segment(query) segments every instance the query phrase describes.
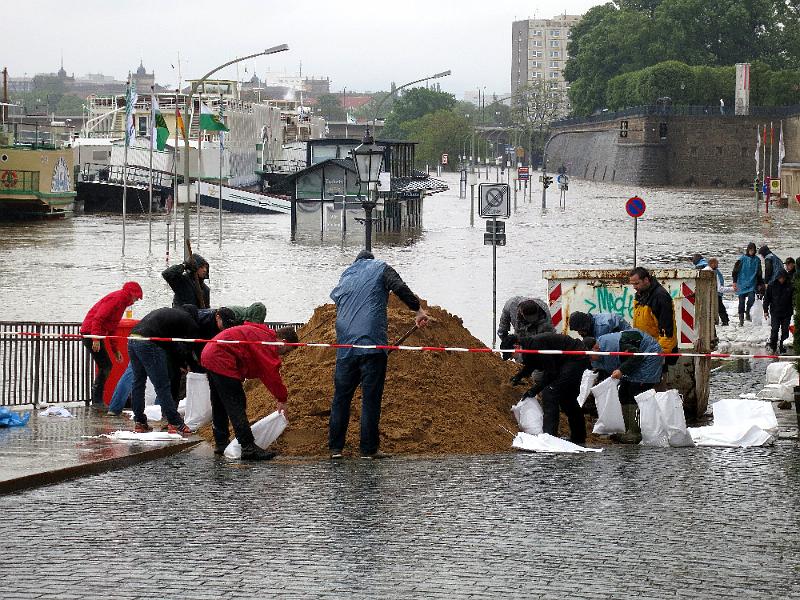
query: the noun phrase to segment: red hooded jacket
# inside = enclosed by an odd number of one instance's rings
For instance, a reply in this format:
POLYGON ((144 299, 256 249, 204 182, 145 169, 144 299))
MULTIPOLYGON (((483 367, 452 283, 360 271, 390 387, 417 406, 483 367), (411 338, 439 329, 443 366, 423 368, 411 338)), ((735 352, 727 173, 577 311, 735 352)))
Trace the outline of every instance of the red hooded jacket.
MULTIPOLYGON (((220 375, 240 380, 249 379, 260 379, 271 393, 280 402, 286 402, 288 393, 280 374, 281 361, 275 346, 254 343, 238 344, 216 343, 207 343, 201 354, 201 365, 208 370, 220 375)), ((216 335, 212 340, 235 340, 259 342, 264 341, 273 342, 278 340, 275 331, 262 324, 247 322, 243 325, 227 328, 216 335)))
MULTIPOLYGON (((86 335, 114 335, 126 308, 131 305, 134 301, 143 297, 141 286, 136 282, 126 282, 122 289, 108 294, 98 301, 89 311, 83 321, 79 333, 86 335)), ((115 339, 108 339, 112 352, 116 352, 117 348, 115 339)))

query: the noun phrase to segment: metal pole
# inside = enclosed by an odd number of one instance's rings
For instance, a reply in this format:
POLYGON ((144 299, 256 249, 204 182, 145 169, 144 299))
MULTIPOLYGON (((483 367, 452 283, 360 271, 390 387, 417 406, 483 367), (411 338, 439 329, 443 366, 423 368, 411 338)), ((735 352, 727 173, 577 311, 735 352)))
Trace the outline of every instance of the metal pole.
MULTIPOLYGON (((219 147, 219 176, 218 189, 219 193, 218 206, 219 236, 219 248, 222 249, 222 238, 223 234, 222 225, 222 184, 223 150, 224 131, 218 131, 219 147)), ((219 111, 222 115, 222 108, 223 98, 221 93, 220 96, 220 107, 219 111)))
POLYGON ((638 226, 638 218, 634 218, 634 248, 633 265, 635 269, 637 265, 637 248, 638 226))
POLYGON ((497 219, 495 215, 492 219, 492 238, 493 260, 493 299, 492 303, 493 309, 492 340, 492 348, 495 349, 496 345, 496 320, 497 322, 496 311, 497 306, 496 297, 497 266, 496 255, 497 242, 496 237, 496 227, 497 219))
POLYGON ((470 227, 474 227, 474 220, 475 204, 474 199, 475 185, 471 183, 470 188, 470 227))
POLYGON ((184 259, 188 260, 190 257, 188 249, 190 245, 191 234, 190 229, 190 207, 191 189, 189 163, 190 159, 190 147, 189 138, 191 131, 191 120, 194 116, 193 103, 193 96, 196 88, 196 84, 192 83, 190 88, 186 112, 188 122, 184 125, 187 129, 184 138, 184 182, 186 186, 186 199, 184 207, 184 259), (191 116, 189 111, 192 111, 191 116))
POLYGON ((200 120, 202 117, 202 94, 204 90, 198 90, 199 95, 198 112, 198 168, 196 198, 197 231, 195 248, 199 251, 200 247, 200 228, 201 222, 200 217, 201 181, 203 172, 202 161, 202 130, 200 126, 200 120))
POLYGON ((177 246, 177 211, 179 191, 178 180, 178 130, 177 117, 179 109, 178 106, 178 99, 179 89, 176 89, 175 98, 175 111, 176 116, 175 123, 175 139, 173 161, 173 204, 172 217, 174 225, 173 230, 173 250, 176 250, 177 246))
POLYGON ((151 86, 150 128, 149 168, 149 196, 148 219, 148 256, 152 256, 152 214, 153 192, 153 147, 155 142, 154 137, 155 114, 154 107, 154 86, 151 86))

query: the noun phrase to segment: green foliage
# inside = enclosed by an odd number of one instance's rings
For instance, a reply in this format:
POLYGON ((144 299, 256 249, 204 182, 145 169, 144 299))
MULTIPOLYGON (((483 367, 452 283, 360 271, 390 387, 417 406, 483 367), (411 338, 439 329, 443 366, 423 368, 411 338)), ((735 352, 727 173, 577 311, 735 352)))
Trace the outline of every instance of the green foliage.
POLYGON ((345 118, 345 111, 341 103, 341 97, 337 94, 323 94, 319 96, 316 109, 316 112, 329 121, 343 121, 345 118))
POLYGON ((444 109, 426 114, 417 119, 406 121, 402 126, 404 137, 418 143, 415 153, 418 164, 438 164, 442 154, 447 153, 451 158, 447 168, 454 170, 458 162, 455 158, 461 154, 462 143, 471 130, 471 124, 463 115, 453 110, 444 109))
MULTIPOLYGON (((782 0, 619 0, 614 4, 610 3, 592 8, 571 32, 568 61, 564 73, 567 80, 571 82, 570 97, 575 114, 585 115, 607 106, 611 108, 634 104, 629 97, 648 98, 668 95, 676 102, 706 103, 709 98, 732 100, 733 84, 728 85, 729 72, 714 70, 703 73, 694 70, 695 81, 691 86, 684 80, 684 88, 674 86, 688 77, 684 65, 733 68, 736 62, 759 62, 777 68, 800 67, 800 13, 795 3, 782 0), (619 80, 615 78, 662 63, 673 63, 669 66, 635 79, 638 92, 631 89, 631 80, 619 80), (711 76, 712 80, 703 79, 702 75, 711 76)), ((789 96, 796 81, 788 73, 766 79, 766 86, 760 88, 757 73, 752 82, 756 97, 751 103, 781 104, 789 96)))
POLYGON ((423 87, 407 89, 400 97, 395 99, 394 106, 385 121, 385 125, 381 135, 388 139, 396 138, 401 140, 407 131, 404 124, 422 117, 428 114, 443 110, 451 110, 456 104, 455 97, 451 94, 423 87))

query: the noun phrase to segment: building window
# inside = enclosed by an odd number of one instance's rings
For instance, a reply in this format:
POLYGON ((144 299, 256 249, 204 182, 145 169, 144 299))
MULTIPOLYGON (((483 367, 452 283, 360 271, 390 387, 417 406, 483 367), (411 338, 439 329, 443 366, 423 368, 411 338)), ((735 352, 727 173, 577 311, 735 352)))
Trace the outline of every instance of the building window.
POLYGON ((556 79, 560 77, 560 72, 558 71, 554 71, 550 72, 550 78, 552 79, 556 79))
POLYGON ((553 68, 560 68, 560 62, 558 61, 551 61, 550 63, 550 67, 553 68))
POLYGON ((532 61, 529 66, 531 68, 537 68, 541 67, 541 63, 538 61, 532 61))
POLYGON ((543 41, 541 40, 531 40, 530 45, 530 46, 535 47, 542 47, 543 45, 543 41))
POLYGON ((551 51, 550 53, 550 57, 553 58, 559 58, 560 56, 560 51, 551 51))
POLYGON ((550 33, 551 36, 556 37, 560 36, 560 30, 551 30, 550 33))
POLYGON ((138 116, 138 135, 141 137, 145 137, 149 135, 148 131, 147 122, 148 119, 147 116, 138 116))
POLYGON ((716 146, 716 150, 718 155, 721 156, 723 153, 723 147, 721 146, 716 146))
POLYGON ((531 36, 540 36, 542 35, 542 31, 540 30, 531 30, 530 35, 531 36))
POLYGON ((621 120, 623 121, 620 121, 620 138, 627 138, 628 134, 629 121, 625 120, 621 120))
POLYGON ((531 53, 531 57, 535 57, 537 58, 542 57, 542 51, 534 51, 532 52, 531 53))
POLYGON ((536 71, 536 72, 531 73, 531 78, 535 79, 542 78, 542 76, 543 76, 541 72, 536 71))
POLYGON ((560 41, 558 40, 551 40, 550 42, 550 46, 553 47, 560 47, 560 41))

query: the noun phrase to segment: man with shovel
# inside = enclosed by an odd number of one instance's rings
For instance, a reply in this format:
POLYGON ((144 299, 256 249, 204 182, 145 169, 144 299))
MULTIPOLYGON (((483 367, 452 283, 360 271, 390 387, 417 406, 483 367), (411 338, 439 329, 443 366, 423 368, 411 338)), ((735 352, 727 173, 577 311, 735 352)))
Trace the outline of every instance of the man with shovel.
MULTIPOLYGON (((394 269, 366 250, 359 253, 353 264, 344 271, 339 282, 330 295, 337 307, 336 329, 337 343, 374 346, 388 346, 387 329, 388 322, 387 309, 389 291, 393 292, 415 313, 415 325, 421 328, 428 325, 429 315, 421 308, 419 300, 394 269)), ((362 388, 362 400, 360 450, 362 458, 369 459, 384 458, 389 455, 379 452, 379 425, 381 405, 387 365, 387 351, 375 348, 338 348, 334 381, 335 388, 329 423, 329 448, 332 459, 341 459, 349 421, 351 401, 359 383, 362 388)))

